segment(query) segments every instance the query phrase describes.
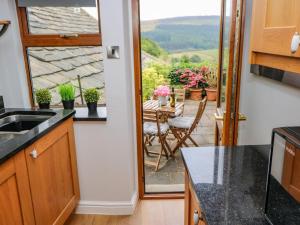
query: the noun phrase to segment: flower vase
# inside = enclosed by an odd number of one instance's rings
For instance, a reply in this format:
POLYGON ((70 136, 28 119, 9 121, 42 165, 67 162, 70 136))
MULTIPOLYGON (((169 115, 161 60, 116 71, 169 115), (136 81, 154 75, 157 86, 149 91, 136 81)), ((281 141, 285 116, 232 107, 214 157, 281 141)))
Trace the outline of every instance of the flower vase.
POLYGON ((166 106, 167 104, 167 96, 159 96, 158 99, 159 97, 159 102, 161 106, 166 106))

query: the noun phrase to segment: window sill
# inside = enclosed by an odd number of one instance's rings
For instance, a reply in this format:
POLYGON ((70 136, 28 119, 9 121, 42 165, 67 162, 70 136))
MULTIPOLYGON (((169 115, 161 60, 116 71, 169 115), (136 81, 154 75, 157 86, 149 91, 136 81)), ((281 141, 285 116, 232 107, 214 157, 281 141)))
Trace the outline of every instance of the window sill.
POLYGON ((74 121, 107 121, 107 112, 106 107, 97 107, 97 112, 91 114, 88 112, 88 108, 84 107, 86 108, 75 108, 76 112, 73 118, 74 121))

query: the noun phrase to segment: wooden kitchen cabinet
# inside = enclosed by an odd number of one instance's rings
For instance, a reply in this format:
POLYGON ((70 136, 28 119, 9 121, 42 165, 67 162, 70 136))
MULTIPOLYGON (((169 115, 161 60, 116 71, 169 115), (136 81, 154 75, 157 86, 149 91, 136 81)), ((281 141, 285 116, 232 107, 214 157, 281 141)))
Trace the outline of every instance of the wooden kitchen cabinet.
POLYGON ((292 39, 296 32, 300 32, 300 13, 299 15, 300 4, 300 0, 253 0, 253 2, 251 36, 251 44, 250 55, 251 64, 257 64, 280 69, 287 71, 300 73, 300 49, 295 53, 291 53, 291 45, 292 39))
POLYGON ((194 191, 188 176, 187 172, 185 172, 185 210, 184 225, 206 225, 206 223, 203 216, 199 201, 194 191))
POLYGON ((0 225, 33 225, 35 224, 33 211, 29 184, 25 158, 24 152, 22 151, 12 158, 0 165, 0 225))
POLYGON ((75 147, 73 129, 73 123, 72 119, 70 119, 47 134, 25 150, 29 178, 33 205, 36 225, 62 225, 73 211, 79 199, 79 190, 75 151, 75 147))
POLYGON ((285 150, 284 157, 283 169, 282 178, 282 185, 291 196, 300 203, 300 149, 296 148, 293 144, 287 143, 285 150))

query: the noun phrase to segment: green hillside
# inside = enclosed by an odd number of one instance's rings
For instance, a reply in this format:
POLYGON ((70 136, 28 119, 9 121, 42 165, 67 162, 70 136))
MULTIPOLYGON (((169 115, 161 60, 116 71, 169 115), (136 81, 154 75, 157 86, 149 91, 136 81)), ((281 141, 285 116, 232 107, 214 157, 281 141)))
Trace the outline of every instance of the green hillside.
POLYGON ((143 21, 141 25, 142 33, 142 37, 150 39, 158 43, 160 47, 171 53, 176 52, 180 52, 196 50, 200 50, 217 49, 219 42, 219 16, 194 16, 192 17, 181 17, 147 21, 143 21))

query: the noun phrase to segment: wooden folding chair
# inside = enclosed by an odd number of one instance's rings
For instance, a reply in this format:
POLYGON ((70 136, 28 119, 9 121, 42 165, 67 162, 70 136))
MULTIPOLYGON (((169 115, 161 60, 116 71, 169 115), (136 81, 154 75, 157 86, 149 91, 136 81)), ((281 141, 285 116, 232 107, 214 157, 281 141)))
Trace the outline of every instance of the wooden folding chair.
MULTIPOLYGON (((186 93, 185 89, 175 89, 174 92, 175 90, 176 100, 178 102, 183 102, 183 104, 185 101, 185 97, 186 93)), ((175 115, 176 117, 179 116, 183 116, 184 110, 184 104, 183 105, 178 113, 176 111, 175 115)))
POLYGON ((145 162, 146 165, 155 166, 155 170, 156 172, 159 168, 160 161, 162 156, 164 156, 168 159, 169 158, 169 154, 173 157, 173 153, 169 145, 166 140, 167 135, 168 137, 169 130, 169 126, 167 122, 168 116, 168 114, 160 111, 147 110, 143 110, 143 117, 144 125, 143 123, 144 137, 144 149, 146 153, 148 156, 153 155, 157 155, 158 157, 156 163, 150 162, 145 162), (150 151, 147 146, 148 145, 152 145, 151 142, 152 141, 154 137, 158 137, 161 147, 160 151, 158 152, 150 151))
POLYGON ((199 102, 199 104, 196 116, 194 118, 192 117, 178 117, 171 119, 168 120, 169 125, 172 132, 178 141, 174 149, 173 150, 173 154, 180 146, 184 145, 187 146, 189 145, 185 142, 188 138, 194 145, 198 147, 198 145, 194 139, 190 136, 199 123, 205 109, 207 101, 207 100, 206 96, 204 99, 199 102))

